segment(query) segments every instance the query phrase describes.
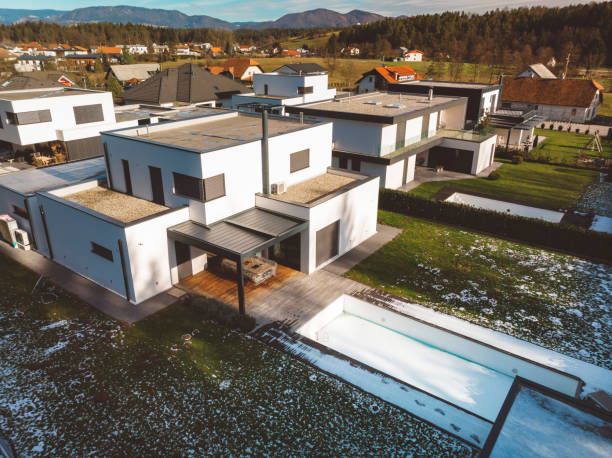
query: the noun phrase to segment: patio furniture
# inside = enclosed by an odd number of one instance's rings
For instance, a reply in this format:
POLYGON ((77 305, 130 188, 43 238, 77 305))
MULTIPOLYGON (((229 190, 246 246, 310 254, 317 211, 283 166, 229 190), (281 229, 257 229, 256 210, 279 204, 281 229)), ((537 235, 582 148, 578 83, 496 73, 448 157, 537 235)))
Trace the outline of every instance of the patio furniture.
POLYGON ((444 167, 440 165, 437 166, 436 165, 434 169, 436 173, 442 173, 444 171, 444 167))
MULTIPOLYGON (((271 260, 263 258, 259 256, 251 256, 243 261, 244 278, 248 280, 256 285, 260 284, 276 275, 277 263, 271 260)), ((221 263, 222 270, 236 274, 236 263, 233 261, 225 258, 221 263)))

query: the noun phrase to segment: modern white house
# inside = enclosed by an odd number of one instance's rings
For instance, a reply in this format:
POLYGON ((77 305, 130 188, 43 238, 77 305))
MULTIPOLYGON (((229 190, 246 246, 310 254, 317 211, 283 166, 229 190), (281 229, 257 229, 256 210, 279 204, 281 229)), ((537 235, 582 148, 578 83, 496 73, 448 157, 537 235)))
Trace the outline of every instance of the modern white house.
POLYGON ((260 105, 277 107, 275 111, 280 114, 284 114, 284 107, 304 104, 313 102, 334 99, 337 90, 328 88, 328 76, 326 71, 291 73, 285 71, 257 74, 253 74, 253 93, 239 94, 232 95, 232 108, 244 111, 256 111, 260 105))
POLYGON ((427 95, 431 89, 434 95, 461 97, 465 97, 468 99, 466 115, 466 128, 475 126, 480 122, 488 115, 495 113, 500 102, 501 84, 490 84, 459 82, 426 80, 412 80, 395 82, 388 85, 390 91, 417 95, 418 94, 427 95))
POLYGON ((35 55, 23 54, 17 58, 14 65, 15 71, 20 72, 26 72, 41 71, 45 69, 45 64, 50 64, 55 63, 56 60, 55 57, 42 55, 35 55))
POLYGON ((117 123, 111 92, 107 92, 65 87, 54 87, 37 89, 0 91, 0 140, 9 144, 14 152, 23 151, 35 152, 41 147, 57 142, 61 145, 69 160, 73 160, 103 155, 99 134, 102 130, 109 130, 138 124, 136 119, 127 120, 123 123, 117 123))
POLYGON ((322 120, 333 121, 334 163, 335 167, 380 177, 380 187, 395 189, 399 188, 414 179, 415 165, 434 167, 440 166, 446 169, 475 175, 492 165, 497 135, 464 130, 468 100, 464 97, 436 96, 431 91, 425 96, 399 93, 378 92, 337 99, 330 101, 285 108, 288 112, 322 120))
POLYGON ((596 117, 599 106, 603 101, 603 86, 594 80, 582 79, 560 79, 517 77, 503 77, 502 108, 513 110, 536 110, 539 116, 547 120, 581 123, 587 123, 596 117))
POLYGON ((250 265, 270 266, 264 273, 274 275, 271 266, 281 265, 310 274, 323 267, 376 233, 379 178, 332 168, 332 123, 306 120, 221 111, 214 115, 102 133, 105 159, 95 159, 62 165, 69 168, 63 187, 56 177, 49 186, 24 189, 14 196, 4 197, 1 191, 32 180, 27 173, 42 173, 45 169, 13 173, 22 177, 4 186, 0 179, 0 211, 23 215, 18 224, 31 232, 41 253, 136 304, 167 290, 187 277, 233 267, 236 274, 240 311, 245 312, 244 277, 252 281, 250 265), (90 172, 76 173, 73 169, 79 163, 91 166, 90 172), (105 181, 98 177, 100 161, 104 166, 105 181), (14 201, 25 211, 13 211, 14 201), (23 198, 37 200, 23 204, 23 198))

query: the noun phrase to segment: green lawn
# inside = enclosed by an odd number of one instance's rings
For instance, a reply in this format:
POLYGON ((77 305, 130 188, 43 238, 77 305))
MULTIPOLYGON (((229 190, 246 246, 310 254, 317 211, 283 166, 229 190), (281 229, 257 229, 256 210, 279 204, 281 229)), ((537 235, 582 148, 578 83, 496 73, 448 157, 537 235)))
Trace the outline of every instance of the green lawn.
POLYGON ((473 456, 476 451, 437 429, 395 408, 296 361, 252 339, 200 319, 198 313, 184 305, 176 305, 132 327, 124 327, 64 292, 44 283, 32 294, 38 276, 6 258, 0 257, 2 267, 0 309, 0 430, 12 440, 19 456, 196 456, 219 455, 356 455, 473 456), (181 336, 195 330, 191 346, 184 346, 181 336), (374 414, 370 409, 374 403, 381 409, 374 414))
POLYGON ((612 93, 604 93, 603 96, 603 103, 599 106, 597 114, 600 115, 605 116, 612 117, 612 93))
POLYGON ((501 159, 495 159, 505 164, 498 170, 500 177, 497 181, 484 178, 478 178, 448 181, 426 182, 409 192, 414 194, 429 198, 442 189, 449 186, 463 190, 488 194, 503 199, 508 199, 522 201, 535 206, 554 209, 569 209, 575 206, 576 202, 584 192, 588 185, 598 180, 599 172, 594 171, 532 162, 526 162, 516 165, 507 160, 501 159))
POLYGON ((346 274, 349 278, 439 310, 607 368, 612 368, 608 353, 611 344, 612 326, 609 292, 612 285, 612 266, 590 263, 571 256, 559 254, 390 212, 379 211, 379 222, 404 229, 400 235, 346 274))
MULTIPOLYGON (((593 137, 589 135, 543 129, 535 129, 534 134, 545 136, 546 140, 542 142, 533 150, 532 154, 537 157, 539 155, 550 155, 551 161, 559 163, 575 163, 579 156, 580 151, 583 151, 586 155, 600 157, 599 151, 592 151, 587 146, 593 137)), ((612 157, 612 142, 605 138, 601 138, 604 157, 612 157)))

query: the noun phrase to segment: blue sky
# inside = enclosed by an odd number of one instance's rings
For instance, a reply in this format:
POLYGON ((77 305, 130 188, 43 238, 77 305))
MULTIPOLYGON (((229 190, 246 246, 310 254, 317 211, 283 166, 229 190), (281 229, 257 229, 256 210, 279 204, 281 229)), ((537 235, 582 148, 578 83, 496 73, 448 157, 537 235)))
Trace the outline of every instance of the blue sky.
POLYGON ((449 10, 463 10, 473 12, 481 12, 497 8, 535 5, 558 6, 588 2, 577 0, 508 0, 502 2, 495 0, 328 0, 324 1, 316 0, 207 0, 72 0, 53 1, 44 0, 28 0, 26 5, 13 5, 17 8, 69 10, 89 6, 106 6, 126 4, 151 8, 175 9, 189 15, 203 14, 230 21, 250 21, 273 20, 287 13, 299 12, 316 8, 326 8, 346 13, 354 8, 389 16, 408 15, 438 12, 449 10))

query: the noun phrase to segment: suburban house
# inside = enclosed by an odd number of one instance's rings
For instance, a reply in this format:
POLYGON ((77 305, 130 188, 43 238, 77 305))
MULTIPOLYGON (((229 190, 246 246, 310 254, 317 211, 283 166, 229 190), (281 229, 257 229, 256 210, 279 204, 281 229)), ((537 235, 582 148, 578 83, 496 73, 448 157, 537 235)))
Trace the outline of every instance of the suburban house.
POLYGON ((424 80, 414 80, 402 81, 388 84, 389 91, 396 92, 427 95, 430 89, 434 89, 432 94, 446 96, 467 97, 468 101, 466 115, 466 128, 472 127, 478 124, 487 114, 495 112, 499 103, 501 87, 499 84, 486 84, 442 81, 424 80))
POLYGON ((528 66, 525 70, 518 74, 518 77, 534 78, 551 79, 558 79, 545 65, 541 63, 536 63, 538 64, 533 64, 528 66))
POLYGON ((301 53, 299 51, 295 50, 283 50, 280 54, 284 57, 300 57, 301 55, 301 53))
POLYGON ((9 144, 14 152, 23 151, 36 152, 47 147, 51 144, 59 144, 66 155, 66 160, 75 160, 102 155, 102 148, 99 135, 100 131, 137 125, 137 122, 117 123, 111 93, 107 92, 63 87, 5 91, 0 91, 0 140, 9 144))
POLYGON ((234 50, 239 52, 242 53, 249 53, 253 52, 257 50, 256 46, 252 45, 241 45, 239 44, 234 46, 234 50))
POLYGON ((122 48, 120 49, 126 48, 129 54, 138 55, 145 55, 149 53, 148 48, 146 45, 138 44, 134 44, 136 45, 117 45, 117 47, 122 48))
POLYGON ((160 71, 160 64, 156 63, 148 63, 144 64, 111 65, 109 70, 106 75, 105 79, 108 79, 112 74, 123 86, 128 85, 136 84, 148 79, 150 77, 160 71))
POLYGON ((419 50, 414 49, 412 50, 408 50, 405 52, 403 54, 404 61, 410 61, 421 62, 424 54, 423 52, 419 50))
POLYGON ((253 81, 253 75, 264 72, 256 60, 248 58, 229 58, 218 66, 212 68, 212 72, 218 74, 227 72, 233 79, 237 79, 243 81, 253 81))
POLYGON ((176 56, 198 56, 201 54, 195 50, 191 50, 189 45, 188 44, 184 44, 184 45, 179 44, 174 46, 173 51, 176 56))
POLYGON ((514 77, 503 77, 502 90, 502 108, 514 110, 536 110, 539 116, 547 120, 583 123, 587 123, 596 117, 598 108, 603 100, 603 87, 594 80, 578 79, 553 79, 514 77))
POLYGON ((332 101, 285 107, 287 112, 333 122, 333 166, 379 177, 381 187, 394 189, 399 188, 414 179, 415 166, 441 167, 445 169, 475 175, 492 165, 497 135, 464 130, 467 105, 467 97, 434 95, 431 89, 426 96, 400 93, 377 92, 336 99, 332 101))
POLYGON ((70 87, 75 85, 75 82, 63 73, 55 71, 43 71, 39 72, 34 72, 26 74, 17 74, 12 76, 0 84, 0 91, 9 91, 31 89, 35 89, 55 87, 70 87))
MULTIPOLYGON (((64 58, 60 64, 61 68, 71 71, 77 72, 92 71, 94 70, 96 60, 101 58, 103 56, 100 54, 66 54, 64 58)), ((117 58, 114 57, 108 60, 111 61, 118 62, 117 58)))
POLYGON ((54 64, 57 58, 49 56, 37 55, 23 54, 17 58, 14 65, 15 71, 20 72, 27 72, 40 71, 45 70, 45 65, 50 64, 54 64))
POLYGON ((219 47, 210 47, 208 50, 209 55, 213 56, 211 57, 216 57, 220 56, 224 54, 221 48, 219 47))
POLYGON ((178 102, 190 104, 197 103, 204 103, 214 106, 226 106, 231 104, 232 96, 239 93, 245 93, 249 90, 240 83, 219 75, 215 75, 193 64, 188 63, 176 68, 170 68, 157 73, 146 80, 124 91, 122 96, 126 104, 143 103, 158 105, 172 105, 178 102))
POLYGON ((415 70, 408 66, 402 65, 398 66, 387 66, 374 68, 374 69, 363 74, 361 78, 357 81, 358 87, 358 93, 364 93, 373 92, 377 90, 387 90, 389 84, 420 79, 420 77, 415 70))
POLYGON ((155 43, 153 43, 152 46, 153 53, 158 54, 164 53, 165 52, 169 52, 169 46, 164 44, 165 45, 159 45, 155 43))
MULTIPOLYGON (((106 181, 97 176, 91 159, 87 166, 93 169, 76 177, 74 173, 65 174, 73 180, 65 186, 34 186, 27 172, 14 172, 12 187, 24 187, 19 195, 2 197, 1 191, 12 188, 0 176, 0 200, 19 199, 20 224, 35 234, 36 250, 137 305, 189 277, 199 276, 202 289, 224 272, 234 272, 241 313, 245 313, 245 280, 256 284, 275 275, 276 269, 298 270, 308 274, 322 268, 376 233, 378 178, 331 168, 332 123, 302 120, 222 111, 214 115, 103 133, 106 181), (22 196, 34 194, 36 202, 24 204, 22 196), (79 227, 78 231, 67 231, 66 227, 79 227), (90 174, 89 182, 78 178, 90 174)), ((5 211, 16 214, 12 207, 5 211)))
POLYGON ((116 47, 106 46, 99 46, 99 47, 91 49, 91 55, 105 55, 112 61, 110 62, 118 61, 119 56, 122 54, 122 48, 115 46, 116 47))
MULTIPOLYGON (((299 64, 293 69, 294 73, 284 72, 261 73, 253 75, 253 93, 243 94, 237 94, 232 97, 232 108, 244 111, 258 111, 262 105, 274 107, 277 114, 285 114, 284 107, 288 106, 333 99, 336 94, 336 89, 329 89, 327 70, 306 72, 310 67, 314 70, 321 67, 311 64, 299 64)), ((289 68, 286 65, 280 68, 289 68)))
POLYGON ((292 63, 288 64, 285 64, 275 70, 271 73, 290 74, 306 74, 327 73, 328 71, 327 69, 315 63, 292 63))

